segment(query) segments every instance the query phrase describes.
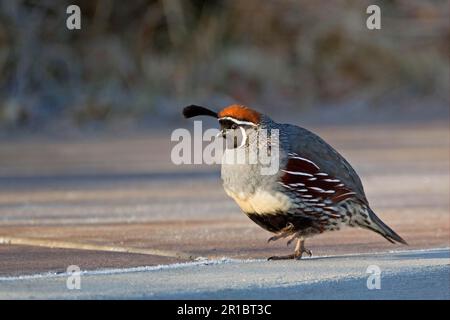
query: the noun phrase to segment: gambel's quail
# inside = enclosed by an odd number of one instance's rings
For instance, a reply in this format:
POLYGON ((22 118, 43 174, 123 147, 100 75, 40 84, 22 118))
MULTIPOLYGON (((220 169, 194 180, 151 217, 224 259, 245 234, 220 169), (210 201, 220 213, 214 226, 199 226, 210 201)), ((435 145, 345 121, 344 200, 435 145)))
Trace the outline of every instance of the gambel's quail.
MULTIPOLYGON (((184 108, 183 113, 186 118, 203 115, 215 117, 219 121, 223 136, 235 131, 243 132, 243 143, 233 145, 251 152, 260 148, 256 146, 257 137, 261 131, 272 132, 278 130, 279 168, 275 174, 262 175, 259 163, 222 163, 221 175, 226 193, 233 198, 248 217, 264 229, 276 234, 269 241, 289 237, 288 244, 297 239, 295 253, 285 256, 275 256, 268 259, 300 259, 303 253, 312 254, 304 245, 305 239, 327 231, 338 230, 343 226, 361 227, 376 232, 392 243, 408 244, 390 228, 372 211, 366 198, 360 178, 351 166, 336 150, 315 134, 303 128, 294 125, 277 123, 265 115, 242 105, 232 105, 225 108, 218 113, 203 107, 192 105, 184 108)), ((230 151, 225 149, 225 154, 230 151)))

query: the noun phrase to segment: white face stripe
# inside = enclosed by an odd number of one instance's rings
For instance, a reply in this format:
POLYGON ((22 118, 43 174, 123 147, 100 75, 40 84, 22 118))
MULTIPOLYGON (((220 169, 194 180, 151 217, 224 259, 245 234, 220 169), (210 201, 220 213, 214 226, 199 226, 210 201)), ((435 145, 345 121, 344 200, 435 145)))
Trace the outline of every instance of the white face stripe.
POLYGON ((218 119, 219 121, 222 120, 228 120, 233 122, 239 125, 245 125, 254 126, 258 126, 252 122, 246 121, 237 120, 237 119, 230 117, 223 117, 218 119))
MULTIPOLYGON (((242 139, 243 137, 241 144, 236 148, 240 148, 244 146, 247 142, 248 137, 246 132, 244 128, 240 126, 238 127, 240 130, 242 135, 242 139)), ((224 118, 219 118, 219 120, 229 120, 239 125, 240 124, 247 124, 247 122, 237 120, 233 118, 227 117, 222 117, 224 118)), ((222 129, 217 135, 217 136, 222 135, 224 131, 222 129)), ((249 124, 257 126, 250 122, 249 122, 249 124)))
POLYGON ((241 145, 237 148, 240 148, 242 147, 246 144, 247 140, 247 135, 244 128, 240 127, 239 128, 243 137, 241 145))

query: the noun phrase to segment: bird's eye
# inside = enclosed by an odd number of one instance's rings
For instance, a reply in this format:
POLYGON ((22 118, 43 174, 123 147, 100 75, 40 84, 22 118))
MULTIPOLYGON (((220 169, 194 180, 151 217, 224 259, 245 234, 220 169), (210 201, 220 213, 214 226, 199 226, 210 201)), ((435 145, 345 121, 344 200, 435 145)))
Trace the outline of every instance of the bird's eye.
POLYGON ((238 127, 237 124, 232 124, 231 127, 231 129, 236 129, 238 127))

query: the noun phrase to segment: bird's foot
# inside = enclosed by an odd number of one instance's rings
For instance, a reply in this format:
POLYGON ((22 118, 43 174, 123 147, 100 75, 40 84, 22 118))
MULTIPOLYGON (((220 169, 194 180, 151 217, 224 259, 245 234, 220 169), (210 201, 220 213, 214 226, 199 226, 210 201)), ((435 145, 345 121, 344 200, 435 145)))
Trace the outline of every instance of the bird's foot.
POLYGON ((295 253, 293 254, 286 255, 280 256, 272 256, 268 258, 269 262, 271 260, 285 260, 296 259, 295 254, 295 253))
POLYGON ((292 223, 288 223, 286 227, 281 230, 280 232, 273 236, 268 239, 267 242, 275 241, 281 239, 281 238, 285 238, 292 234, 293 227, 292 223))
POLYGON ((279 234, 278 234, 271 237, 267 240, 268 243, 272 241, 274 241, 278 240, 282 238, 284 238, 287 236, 283 233, 279 234))
POLYGON ((312 257, 312 251, 308 249, 303 248, 302 252, 300 254, 300 258, 304 252, 305 253, 310 257, 312 257))
MULTIPOLYGON (((300 260, 305 252, 310 258, 312 255, 312 251, 304 247, 304 240, 299 238, 295 250, 293 254, 286 255, 280 256, 273 256, 268 258, 268 260, 287 260, 291 259, 300 260)), ((291 242, 296 238, 294 237, 288 241, 288 246, 290 242, 291 242)))
POLYGON ((303 239, 299 239, 299 240, 296 246, 295 253, 300 256, 300 258, 302 257, 303 253, 306 253, 310 258, 312 255, 312 251, 308 249, 306 249, 304 243, 305 241, 303 239))
POLYGON ((310 257, 312 256, 312 251, 307 249, 302 250, 304 251, 295 252, 292 254, 280 256, 272 256, 268 258, 269 262, 271 260, 300 260, 303 256, 304 252, 305 253, 310 257))

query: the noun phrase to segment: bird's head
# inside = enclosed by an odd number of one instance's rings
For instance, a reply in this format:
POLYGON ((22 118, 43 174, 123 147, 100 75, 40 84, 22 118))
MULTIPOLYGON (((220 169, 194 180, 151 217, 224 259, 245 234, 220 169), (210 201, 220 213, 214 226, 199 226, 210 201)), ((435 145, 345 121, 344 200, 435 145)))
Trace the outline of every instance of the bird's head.
POLYGON ((193 105, 184 108, 183 115, 187 118, 204 115, 205 116, 210 116, 218 119, 220 125, 221 135, 225 138, 229 133, 233 133, 236 137, 239 133, 242 133, 244 139, 243 140, 245 143, 249 130, 257 129, 260 124, 261 118, 261 114, 258 112, 245 106, 234 104, 229 106, 228 106, 218 112, 213 111, 204 107, 193 105))

